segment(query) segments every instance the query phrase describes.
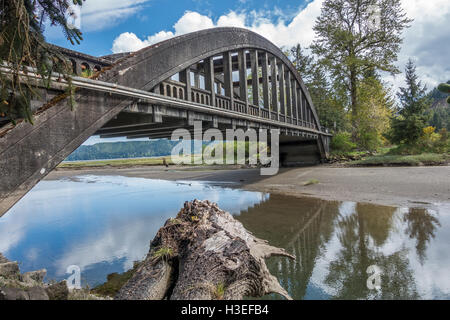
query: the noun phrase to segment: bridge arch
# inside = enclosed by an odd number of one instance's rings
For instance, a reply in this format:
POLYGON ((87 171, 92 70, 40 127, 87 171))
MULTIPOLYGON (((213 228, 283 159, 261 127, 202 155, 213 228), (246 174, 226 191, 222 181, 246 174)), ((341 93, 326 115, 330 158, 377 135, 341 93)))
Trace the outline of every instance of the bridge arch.
MULTIPOLYGON (((100 80, 113 82, 148 91, 152 90, 164 81, 176 74, 181 74, 191 66, 214 57, 238 52, 254 50, 268 53, 276 64, 292 75, 300 90, 307 117, 310 117, 316 128, 321 131, 318 115, 306 86, 292 63, 278 47, 262 36, 247 29, 229 27, 202 30, 176 37, 150 46, 133 53, 123 59, 110 70, 101 76, 100 80)), ((185 77, 190 79, 189 72, 185 77)), ((220 92, 221 86, 216 90, 220 92)))

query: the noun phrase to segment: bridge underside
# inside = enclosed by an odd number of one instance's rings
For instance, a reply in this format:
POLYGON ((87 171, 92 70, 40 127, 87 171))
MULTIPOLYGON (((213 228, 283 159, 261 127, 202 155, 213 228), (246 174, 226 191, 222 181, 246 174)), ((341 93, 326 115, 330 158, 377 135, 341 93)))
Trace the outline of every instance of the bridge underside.
MULTIPOLYGON (((75 96, 77 107, 72 111, 67 99, 61 94, 66 87, 64 83, 55 80, 50 90, 45 90, 42 95, 44 102, 36 103, 37 112, 34 117, 34 125, 22 121, 14 126, 9 124, 0 129, 0 217, 6 211, 71 153, 92 135, 98 134, 103 137, 151 138, 170 138, 173 130, 181 128, 192 130, 195 122, 201 121, 204 130, 210 128, 225 129, 276 129, 280 131, 280 159, 282 165, 295 165, 316 163, 326 158, 330 135, 322 129, 309 94, 294 66, 278 48, 262 37, 247 30, 232 28, 218 28, 198 32, 171 39, 128 55, 109 65, 106 57, 97 63, 94 68, 103 68, 96 80, 73 77, 73 83, 78 89, 75 96)), ((74 59, 74 71, 78 70, 77 63, 74 59)))
MULTIPOLYGON (((185 129, 191 133, 194 138, 194 121, 201 122, 203 134, 206 130, 213 128, 222 132, 225 138, 227 129, 242 129, 244 132, 249 129, 253 129, 258 133, 258 129, 269 129, 272 127, 255 122, 211 115, 211 114, 194 113, 172 107, 147 105, 143 104, 135 104, 126 108, 94 133, 102 138, 112 138, 125 137, 128 139, 140 139, 144 138, 155 139, 170 139, 174 130, 179 129, 185 129), (159 112, 155 117, 155 112, 159 112)), ((280 146, 280 163, 282 166, 305 165, 317 164, 323 160, 320 151, 318 141, 318 136, 314 134, 310 134, 297 130, 279 128, 281 133, 279 138, 280 146)))

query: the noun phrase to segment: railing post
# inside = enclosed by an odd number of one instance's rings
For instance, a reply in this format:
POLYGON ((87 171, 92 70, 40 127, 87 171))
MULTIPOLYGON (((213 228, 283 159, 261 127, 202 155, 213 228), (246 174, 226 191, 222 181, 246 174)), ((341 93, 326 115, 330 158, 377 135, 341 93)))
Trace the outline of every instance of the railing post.
POLYGON ((292 105, 292 112, 294 118, 295 116, 295 124, 298 125, 298 117, 297 98, 297 86, 296 82, 295 77, 292 77, 291 81, 292 95, 292 102, 291 107, 292 105))
POLYGON ((305 94, 304 97, 304 102, 305 114, 306 122, 306 126, 309 127, 309 111, 308 104, 305 94))
POLYGON ((245 50, 240 50, 238 53, 239 76, 240 96, 240 100, 244 102, 245 102, 245 113, 248 114, 249 110, 248 96, 247 83, 247 59, 246 55, 245 50))
POLYGON ((310 127, 311 127, 311 120, 310 122, 311 115, 310 111, 309 104, 306 99, 305 97, 305 109, 307 122, 307 126, 310 127))
POLYGON ((304 117, 303 110, 303 96, 301 88, 297 88, 297 93, 298 107, 297 105, 298 113, 298 121, 299 121, 301 126, 303 126, 303 121, 304 117))
POLYGON ((284 65, 281 61, 278 67, 279 89, 279 113, 284 116, 284 122, 286 122, 286 118, 285 93, 285 80, 284 69, 284 65))
POLYGON ((192 89, 191 91, 190 67, 187 68, 180 72, 179 76, 180 78, 180 82, 184 83, 186 86, 185 94, 186 98, 186 100, 191 101, 191 95, 192 89))
POLYGON ((215 83, 214 62, 212 57, 204 60, 205 70, 205 88, 211 92, 210 95, 210 105, 212 106, 216 106, 215 101, 215 88, 214 83, 215 83))
POLYGON ((291 105, 292 107, 291 90, 291 74, 289 70, 286 70, 285 75, 285 84, 286 92, 286 111, 287 117, 291 118, 291 122, 292 120, 292 112, 291 105))

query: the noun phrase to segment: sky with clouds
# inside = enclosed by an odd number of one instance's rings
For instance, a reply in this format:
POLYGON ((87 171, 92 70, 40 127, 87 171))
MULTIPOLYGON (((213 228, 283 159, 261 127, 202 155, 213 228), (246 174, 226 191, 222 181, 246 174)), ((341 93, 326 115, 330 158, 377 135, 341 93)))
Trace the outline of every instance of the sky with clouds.
MULTIPOLYGON (((289 47, 299 43, 305 47, 309 46, 314 38, 313 26, 316 18, 319 14, 323 0, 233 0, 229 1, 195 0, 86 0, 81 11, 79 22, 85 38, 82 44, 74 47, 67 43, 58 30, 47 29, 47 39, 53 43, 97 56, 113 53, 137 50, 157 42, 179 35, 207 28, 226 26, 232 26, 248 28, 264 36, 279 46, 289 47)), ((446 27, 450 17, 450 0, 402 0, 402 4, 408 16, 414 19, 411 27, 404 34, 404 44, 399 58, 398 65, 402 71, 409 56, 415 60, 421 79, 430 88, 438 83, 450 80, 450 65, 447 60, 450 49, 450 38, 446 27)), ((395 77, 384 77, 396 87, 403 84, 403 77, 400 75, 395 77)))
MULTIPOLYGON (((84 40, 81 45, 71 46, 62 36, 61 31, 48 27, 46 31, 47 40, 55 44, 97 56, 120 52, 134 51, 157 42, 179 35, 207 28, 230 26, 247 28, 264 36, 279 46, 290 47, 298 43, 305 47, 309 46, 314 38, 313 25, 320 11, 323 0, 230 0, 224 1, 206 0, 86 0, 81 11, 79 22, 84 35, 84 40)), ((450 79, 450 63, 448 63, 448 52, 450 52, 450 37, 448 33, 447 25, 450 20, 450 0, 400 0, 408 17, 413 18, 412 26, 404 32, 404 41, 397 65, 402 71, 409 57, 415 61, 420 78, 431 89, 440 82, 444 82, 450 79)), ((396 88, 404 85, 402 74, 395 77, 385 75, 384 79, 396 88)))

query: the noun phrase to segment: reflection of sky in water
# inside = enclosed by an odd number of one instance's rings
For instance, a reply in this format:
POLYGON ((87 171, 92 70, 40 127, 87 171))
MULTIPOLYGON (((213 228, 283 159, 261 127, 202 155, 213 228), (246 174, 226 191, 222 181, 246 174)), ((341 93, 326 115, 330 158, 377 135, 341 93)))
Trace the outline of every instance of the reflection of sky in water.
POLYGON ((76 265, 81 267, 83 276, 91 285, 103 281, 108 273, 125 271, 132 266, 133 261, 142 259, 148 251, 150 241, 158 230, 169 217, 174 217, 186 201, 196 199, 207 199, 218 203, 221 208, 235 214, 268 198, 267 194, 211 186, 198 182, 175 182, 116 176, 80 176, 76 178, 54 181, 42 181, 7 213, 0 220, 0 250, 10 259, 20 261, 22 272, 43 268, 48 270, 47 279, 64 279, 67 266, 76 265))
POLYGON ((133 261, 142 259, 148 251, 150 241, 156 232, 169 217, 174 217, 186 200, 207 199, 218 203, 221 208, 234 214, 254 234, 286 249, 297 257, 296 262, 283 258, 268 259, 268 267, 295 299, 318 299, 341 298, 359 299, 376 298, 401 298, 450 299, 450 256, 447 251, 450 240, 450 203, 436 205, 434 210, 395 208, 348 202, 339 203, 307 198, 298 198, 252 192, 209 185, 204 182, 183 181, 175 182, 116 176, 80 176, 75 178, 55 181, 42 181, 7 213, 0 220, 0 250, 10 259, 20 261, 22 272, 44 268, 48 270, 48 279, 63 279, 68 265, 81 266, 83 280, 91 285, 103 282, 109 273, 125 271, 132 266, 133 261), (381 294, 368 290, 366 269, 371 263, 383 268, 386 272, 381 294))

